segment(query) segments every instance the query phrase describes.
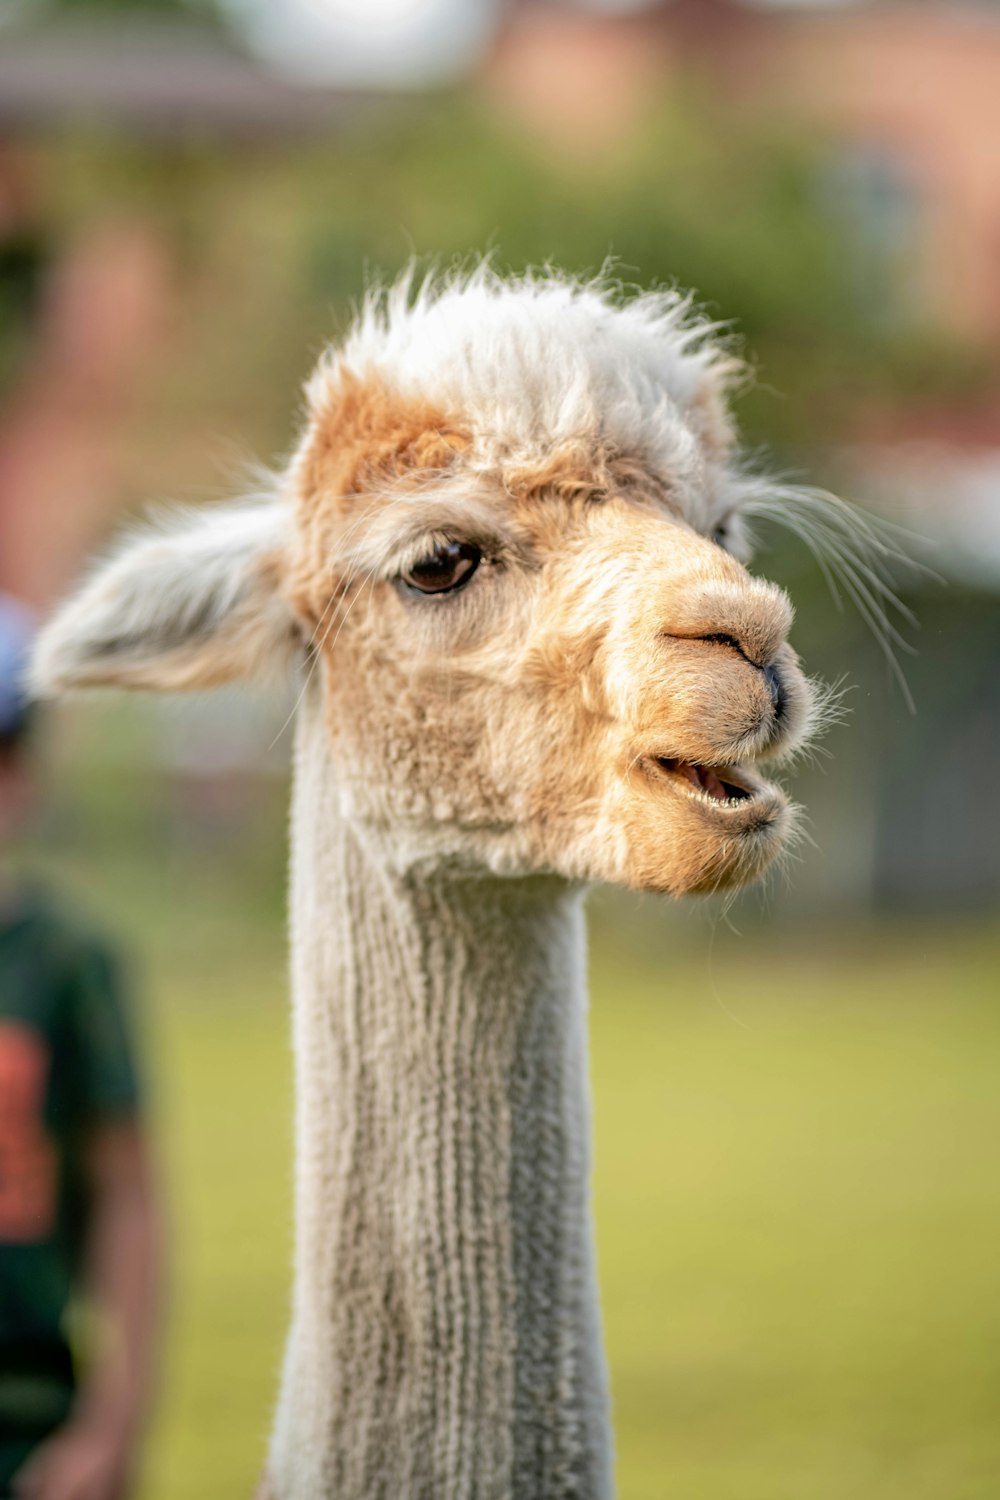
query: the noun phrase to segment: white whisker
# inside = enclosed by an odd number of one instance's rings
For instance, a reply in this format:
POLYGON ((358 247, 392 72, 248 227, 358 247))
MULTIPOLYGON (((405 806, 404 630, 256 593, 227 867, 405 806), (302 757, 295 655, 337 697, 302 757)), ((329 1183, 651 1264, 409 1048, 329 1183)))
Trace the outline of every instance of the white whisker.
POLYGON ((767 479, 763 476, 742 474, 735 481, 738 511, 748 519, 771 522, 784 527, 803 542, 818 566, 839 610, 846 595, 870 630, 898 684, 910 711, 915 712, 914 701, 896 653, 915 654, 915 649, 892 618, 893 614, 912 629, 920 628, 915 614, 897 593, 896 574, 904 571, 930 578, 937 576, 906 549, 920 540, 893 523, 871 515, 825 491, 767 479))

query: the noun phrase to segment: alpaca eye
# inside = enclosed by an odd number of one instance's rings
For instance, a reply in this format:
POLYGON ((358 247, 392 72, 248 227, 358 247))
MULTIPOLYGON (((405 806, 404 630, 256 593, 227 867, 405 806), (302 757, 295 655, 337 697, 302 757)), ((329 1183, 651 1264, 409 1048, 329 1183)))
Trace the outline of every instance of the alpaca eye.
POLYGON ((724 549, 728 547, 728 530, 726 524, 720 524, 714 528, 711 534, 711 540, 724 549))
POLYGON ((409 587, 425 594, 442 593, 457 590, 468 582, 478 567, 482 557, 480 548, 469 542, 447 541, 436 545, 432 552, 409 567, 401 576, 404 583, 409 587))

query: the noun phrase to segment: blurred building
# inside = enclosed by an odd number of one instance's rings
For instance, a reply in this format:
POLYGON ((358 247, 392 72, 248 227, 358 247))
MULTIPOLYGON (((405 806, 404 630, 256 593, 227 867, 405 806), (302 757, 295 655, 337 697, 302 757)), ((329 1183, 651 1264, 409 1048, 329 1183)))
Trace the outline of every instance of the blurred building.
POLYGON ((61 127, 94 125, 132 132, 144 139, 222 139, 231 142, 295 138, 331 128, 356 111, 361 92, 289 81, 246 53, 236 32, 151 6, 118 15, 74 6, 47 16, 44 10, 35 24, 6 28, 0 53, 0 134, 18 135, 61 127))

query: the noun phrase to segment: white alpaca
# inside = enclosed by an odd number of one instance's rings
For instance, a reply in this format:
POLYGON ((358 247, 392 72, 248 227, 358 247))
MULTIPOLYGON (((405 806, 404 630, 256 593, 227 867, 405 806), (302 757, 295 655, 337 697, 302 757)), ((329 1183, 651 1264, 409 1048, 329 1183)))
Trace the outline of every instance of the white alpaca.
POLYGON ((268 501, 206 511, 130 541, 58 615, 39 641, 34 683, 44 695, 96 684, 191 689, 303 661, 295 763, 291 906, 297 1099, 297 1248, 293 1316, 266 1484, 277 1500, 606 1500, 612 1493, 612 1449, 590 1222, 582 891, 595 879, 677 893, 736 885, 757 876, 784 844, 790 821, 785 796, 752 763, 803 741, 814 699, 786 639, 792 613, 784 595, 737 562, 745 483, 734 470, 723 393, 730 366, 675 296, 617 301, 607 290, 552 276, 505 281, 482 269, 473 276, 369 299, 345 345, 326 354, 308 388, 308 416, 297 454, 268 501))

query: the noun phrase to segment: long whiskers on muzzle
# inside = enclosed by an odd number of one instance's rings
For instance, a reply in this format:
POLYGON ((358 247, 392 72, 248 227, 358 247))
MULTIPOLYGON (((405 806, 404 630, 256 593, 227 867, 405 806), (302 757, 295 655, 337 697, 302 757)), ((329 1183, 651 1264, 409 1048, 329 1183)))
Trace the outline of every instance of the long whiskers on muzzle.
POLYGON ((765 476, 741 475, 735 480, 738 513, 748 521, 760 520, 780 526, 798 537, 816 561, 838 609, 846 595, 870 629, 911 712, 915 712, 915 704, 897 654, 915 654, 915 649, 903 633, 903 628, 918 629, 918 620, 899 595, 899 580, 905 576, 942 581, 939 574, 912 555, 924 540, 883 518, 871 514, 821 489, 778 482, 765 476))

